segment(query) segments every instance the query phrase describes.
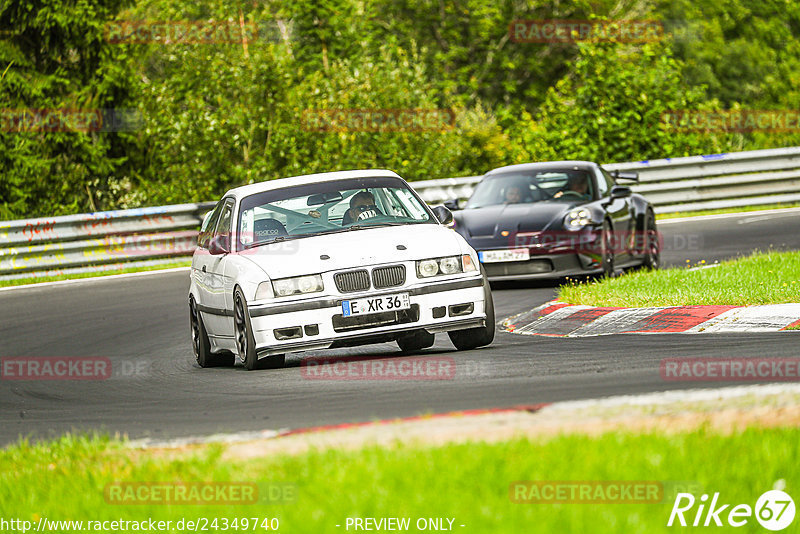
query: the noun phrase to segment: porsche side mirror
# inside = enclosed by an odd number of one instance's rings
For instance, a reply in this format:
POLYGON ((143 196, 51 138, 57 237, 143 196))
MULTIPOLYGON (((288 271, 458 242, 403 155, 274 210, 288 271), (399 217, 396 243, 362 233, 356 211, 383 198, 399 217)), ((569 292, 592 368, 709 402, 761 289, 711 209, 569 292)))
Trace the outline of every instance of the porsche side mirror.
POLYGON ((226 234, 220 234, 213 237, 209 243, 209 254, 213 255, 217 255, 228 254, 230 251, 230 236, 226 234))
POLYGON ((450 199, 443 202, 444 207, 445 207, 452 211, 460 210, 459 199, 455 198, 457 199, 450 199))
POLYGON ((440 223, 446 226, 452 225, 454 219, 451 211, 447 207, 440 205, 432 208, 433 211, 440 223))
POLYGON ((630 187, 618 185, 616 185, 611 188, 610 195, 610 199, 625 198, 632 196, 632 191, 630 187))

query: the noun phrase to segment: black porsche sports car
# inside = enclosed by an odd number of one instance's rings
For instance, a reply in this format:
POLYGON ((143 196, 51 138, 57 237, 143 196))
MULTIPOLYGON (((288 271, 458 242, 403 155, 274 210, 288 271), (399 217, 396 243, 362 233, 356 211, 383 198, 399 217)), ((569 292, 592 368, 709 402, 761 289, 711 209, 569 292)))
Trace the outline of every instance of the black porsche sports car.
POLYGON ((486 174, 462 209, 456 200, 447 201, 444 205, 454 211, 454 227, 476 250, 490 280, 557 277, 575 275, 604 274, 611 277, 616 269, 641 266, 658 269, 660 258, 660 240, 657 230, 653 208, 646 199, 618 181, 638 181, 638 173, 609 172, 596 163, 584 161, 561 161, 513 165, 492 170, 486 174))

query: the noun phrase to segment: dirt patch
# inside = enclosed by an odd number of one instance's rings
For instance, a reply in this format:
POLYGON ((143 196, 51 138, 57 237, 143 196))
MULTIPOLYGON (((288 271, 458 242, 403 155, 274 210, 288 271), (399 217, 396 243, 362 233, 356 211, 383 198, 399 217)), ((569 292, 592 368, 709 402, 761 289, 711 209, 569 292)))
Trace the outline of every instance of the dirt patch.
POLYGON ((177 441, 173 444, 160 444, 144 446, 130 443, 141 452, 167 458, 200 451, 209 446, 223 447, 222 458, 243 460, 280 454, 300 454, 311 450, 336 449, 353 450, 369 446, 392 447, 400 444, 426 447, 468 442, 496 442, 522 437, 534 440, 546 440, 562 434, 600 435, 611 431, 675 433, 704 428, 722 434, 732 434, 754 426, 767 428, 800 426, 800 384, 734 387, 714 390, 677 391, 636 396, 614 397, 600 400, 557 403, 537 408, 525 408, 479 412, 464 412, 300 431, 264 431, 258 439, 248 434, 204 438, 205 442, 177 441))

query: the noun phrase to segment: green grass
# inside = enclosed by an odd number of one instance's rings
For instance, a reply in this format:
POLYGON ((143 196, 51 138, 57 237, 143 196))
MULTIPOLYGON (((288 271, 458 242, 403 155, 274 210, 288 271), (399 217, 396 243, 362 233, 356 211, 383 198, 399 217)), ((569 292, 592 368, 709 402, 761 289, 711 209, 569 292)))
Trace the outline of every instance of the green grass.
POLYGON ((0 280, 0 287, 6 287, 24 285, 47 282, 100 277, 112 275, 140 272, 159 270, 181 267, 187 267, 191 265, 191 260, 182 260, 164 264, 148 266, 129 268, 97 272, 74 274, 69 274, 45 277, 39 277, 8 280, 0 280))
POLYGON ((559 299, 566 303, 596 306, 642 307, 653 306, 710 305, 750 305, 800 302, 800 252, 770 252, 757 254, 736 260, 726 261, 713 268, 690 270, 686 268, 673 268, 656 271, 642 271, 629 273, 617 278, 601 280, 597 282, 573 283, 560 287, 559 299))
POLYGON ((784 203, 780 204, 754 205, 730 208, 724 208, 709 210, 702 210, 694 211, 669 213, 656 215, 657 220, 698 216, 748 212, 796 207, 800 206, 800 203, 784 203))
MULTIPOLYGON (((42 516, 52 520, 124 520, 197 518, 278 517, 282 533, 342 533, 347 517, 455 517, 455 532, 548 532, 637 533, 665 532, 672 501, 653 504, 516 504, 509 501, 509 486, 513 481, 615 480, 686 481, 696 483, 709 492, 720 491, 723 502, 755 504, 756 498, 782 478, 790 489, 800 487, 800 464, 796 461, 800 428, 763 429, 754 427, 726 437, 703 428, 694 431, 667 435, 657 434, 608 433, 595 437, 569 435, 538 441, 519 439, 492 444, 474 443, 430 447, 399 444, 389 447, 371 446, 353 451, 330 449, 244 461, 223 460, 221 445, 170 457, 125 449, 117 442, 102 438, 67 437, 41 445, 18 444, 0 452, 0 517, 35 521, 42 516), (277 505, 116 505, 104 501, 104 488, 110 483, 128 481, 248 481, 295 484, 296 502, 277 505)), ((743 532, 756 532, 753 518, 743 532)))

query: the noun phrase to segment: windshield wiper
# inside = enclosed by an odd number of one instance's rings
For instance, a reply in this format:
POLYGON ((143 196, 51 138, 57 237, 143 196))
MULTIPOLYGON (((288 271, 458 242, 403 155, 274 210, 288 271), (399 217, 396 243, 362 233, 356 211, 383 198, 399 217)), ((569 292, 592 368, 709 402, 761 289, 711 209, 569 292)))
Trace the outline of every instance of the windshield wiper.
POLYGON ((387 222, 381 222, 383 223, 371 224, 353 224, 348 227, 348 229, 354 229, 358 230, 371 228, 375 228, 385 226, 403 226, 411 223, 387 222))
POLYGON ((312 232, 314 233, 303 234, 299 234, 283 236, 279 236, 269 241, 258 242, 250 244, 245 246, 245 249, 248 249, 266 245, 288 241, 312 236, 321 235, 329 232, 312 232))

